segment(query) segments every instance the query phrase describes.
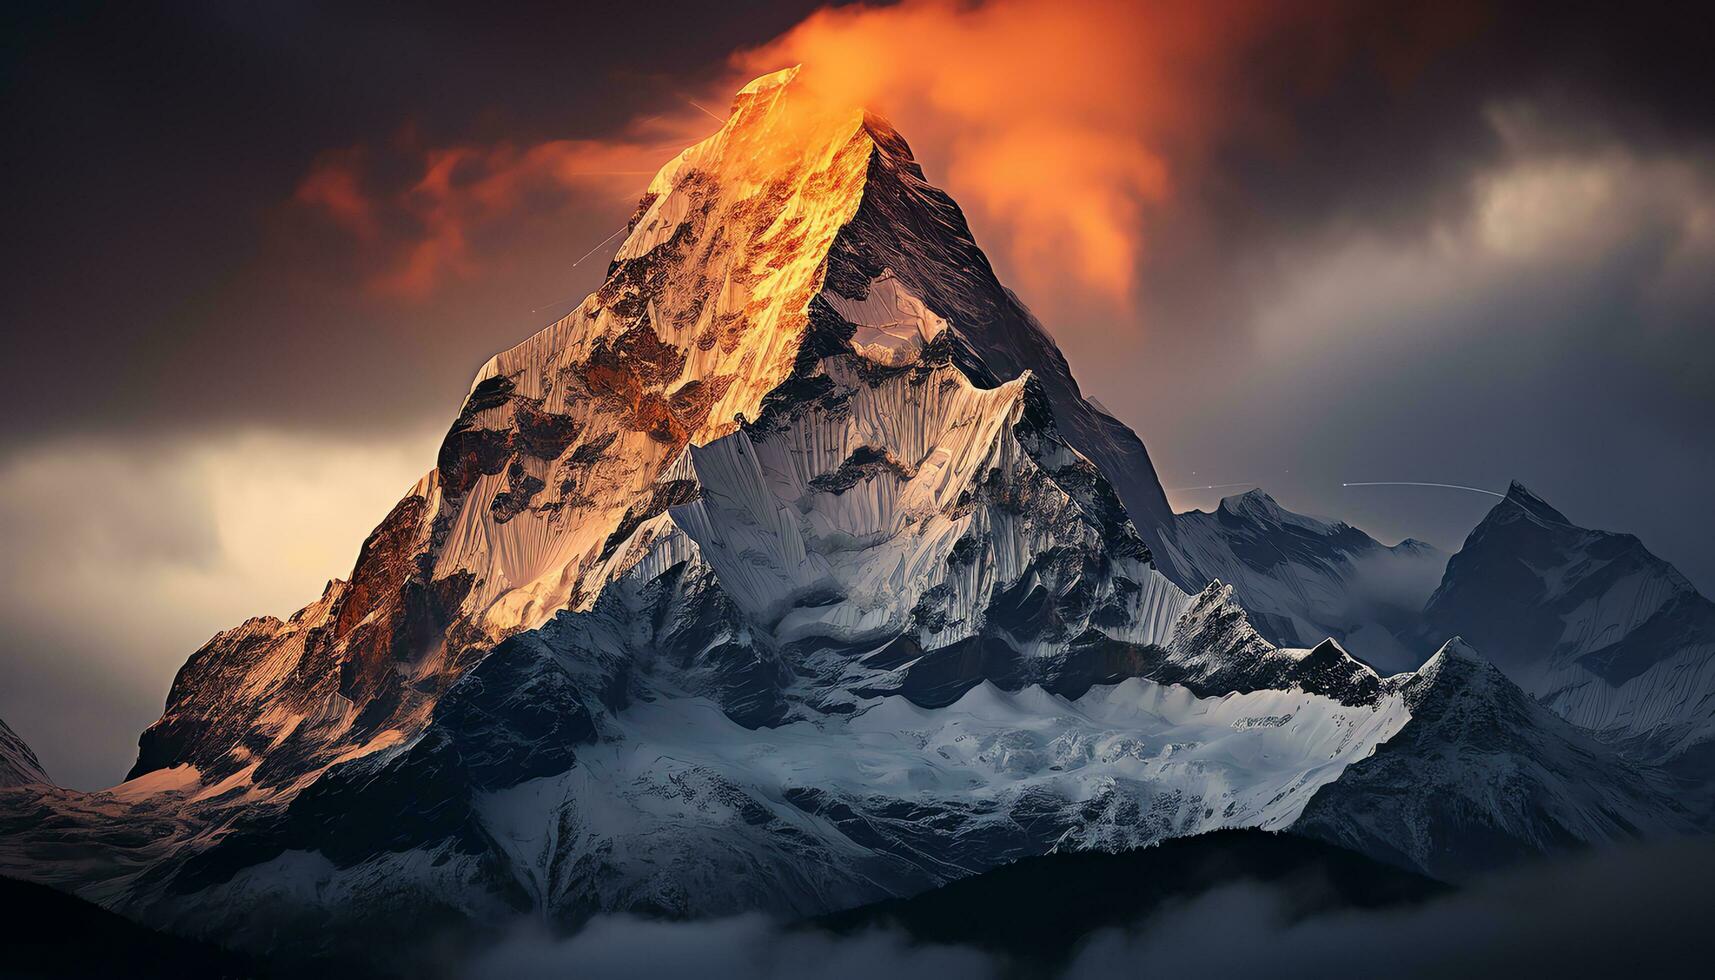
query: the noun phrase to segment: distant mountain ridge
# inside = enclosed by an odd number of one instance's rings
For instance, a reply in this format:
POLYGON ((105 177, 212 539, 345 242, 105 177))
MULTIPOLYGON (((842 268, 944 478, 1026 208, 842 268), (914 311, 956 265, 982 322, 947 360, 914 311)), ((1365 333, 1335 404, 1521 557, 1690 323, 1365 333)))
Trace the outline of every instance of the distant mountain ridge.
POLYGON ((1440 581, 1447 556, 1434 546, 1410 538, 1388 547, 1347 523, 1322 520, 1288 511, 1260 488, 1226 498, 1212 511, 1192 511, 1176 514, 1171 539, 1179 565, 1195 580, 1219 580, 1232 586, 1255 627, 1274 644, 1312 647, 1326 637, 1336 639, 1368 662, 1387 672, 1414 669, 1425 655, 1412 649, 1422 605, 1440 581))
POLYGON ((1213 511, 1178 514, 1172 541, 1182 567, 1227 582, 1257 631, 1276 643, 1311 645, 1313 636, 1331 636, 1383 671, 1413 669, 1449 636, 1461 636, 1526 692, 1568 721, 1620 746, 1626 756, 1679 771, 1704 791, 1715 782, 1715 606, 1670 564, 1651 554, 1635 536, 1584 528, 1516 481, 1452 557, 1411 539, 1389 549, 1354 527, 1288 512, 1260 489, 1227 498, 1213 511))

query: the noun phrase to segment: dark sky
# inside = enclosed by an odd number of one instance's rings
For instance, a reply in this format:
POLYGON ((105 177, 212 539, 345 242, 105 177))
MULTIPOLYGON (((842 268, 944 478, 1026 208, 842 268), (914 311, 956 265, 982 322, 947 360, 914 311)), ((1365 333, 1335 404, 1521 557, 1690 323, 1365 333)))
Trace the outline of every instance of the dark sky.
MULTIPOLYGON (((595 283, 606 256, 573 263, 621 225, 653 168, 705 132, 744 75, 797 60, 847 74, 911 139, 929 176, 960 199, 1001 273, 1057 336, 1086 389, 1142 434, 1169 488, 1254 481, 1296 509, 1350 520, 1391 541, 1409 533, 1453 550, 1487 507, 1484 497, 1425 490, 1341 490, 1342 481, 1422 480, 1496 487, 1520 478, 1578 522, 1631 532, 1715 593, 1715 330, 1715 73, 1709 15, 1690 5, 1003 2, 913 3, 811 16, 817 3, 416 5, 405 11, 352 3, 8 4, 0 34, 5 176, 0 358, 0 527, 10 556, 0 604, 0 711, 69 785, 108 783, 129 765, 135 734, 157 714, 173 671, 208 635, 254 613, 287 614, 348 568, 364 533, 421 471, 481 361, 572 307, 595 283)), ((1178 507, 1211 507, 1219 493, 1172 493, 1178 507)))

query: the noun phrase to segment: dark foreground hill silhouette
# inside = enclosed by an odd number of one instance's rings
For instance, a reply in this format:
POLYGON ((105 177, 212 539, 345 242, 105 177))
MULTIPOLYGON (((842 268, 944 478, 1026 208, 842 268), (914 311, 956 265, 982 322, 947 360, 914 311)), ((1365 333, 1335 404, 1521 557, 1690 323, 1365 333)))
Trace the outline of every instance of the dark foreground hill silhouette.
POLYGON ((0 962, 0 978, 77 978, 98 977, 181 978, 188 980, 259 977, 267 975, 257 962, 219 947, 153 930, 84 900, 43 885, 0 877, 0 906, 8 909, 0 962))
POLYGON ((813 919, 805 926, 845 934, 886 925, 904 930, 915 942, 975 946, 1007 958, 1025 975, 1047 973, 1067 962, 1081 941, 1103 929, 1137 927, 1156 913, 1218 887, 1249 882, 1288 887, 1293 897, 1291 915, 1305 917, 1342 909, 1368 909, 1416 903, 1449 892, 1450 886, 1335 846, 1294 835, 1255 830, 1222 830, 1119 853, 1075 852, 1033 857, 905 899, 892 899, 813 919))

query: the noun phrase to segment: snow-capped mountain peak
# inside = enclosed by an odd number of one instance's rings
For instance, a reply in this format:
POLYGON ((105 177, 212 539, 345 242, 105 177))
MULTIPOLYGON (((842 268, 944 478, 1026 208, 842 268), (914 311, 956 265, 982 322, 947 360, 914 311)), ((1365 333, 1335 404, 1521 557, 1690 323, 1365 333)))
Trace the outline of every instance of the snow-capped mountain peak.
MULTIPOLYGON (((1528 515, 1553 524, 1570 524, 1566 517, 1547 503, 1544 499, 1517 480, 1510 483, 1504 499, 1521 509, 1528 515)), ((1502 514, 1502 519, 1510 516, 1502 514)))
POLYGON ((1497 697, 1524 697, 1499 669, 1461 637, 1454 636, 1445 643, 1418 668, 1401 687, 1414 709, 1433 692, 1491 700, 1497 697))
POLYGON ((1327 528, 1327 523, 1289 513, 1261 488, 1254 488, 1241 494, 1229 495, 1221 500, 1219 507, 1222 512, 1233 516, 1281 522, 1297 520, 1327 528))
POLYGON ((742 86, 738 92, 738 97, 751 96, 788 85, 797 78, 802 69, 802 64, 790 66, 759 76, 742 86))
MULTIPOLYGON (((1433 664, 1442 664, 1452 661, 1462 662, 1468 665, 1492 668, 1492 664, 1461 636, 1456 635, 1448 639, 1426 662, 1424 667, 1428 668, 1433 664)), ((1427 672, 1420 669, 1419 674, 1427 672)))

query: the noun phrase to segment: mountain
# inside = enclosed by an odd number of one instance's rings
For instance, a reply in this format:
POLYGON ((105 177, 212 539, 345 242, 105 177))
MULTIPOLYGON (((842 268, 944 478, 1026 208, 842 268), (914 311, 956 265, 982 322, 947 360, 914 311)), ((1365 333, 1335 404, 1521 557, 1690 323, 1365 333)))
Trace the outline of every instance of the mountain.
POLYGON ((1689 832, 1694 820, 1674 799, 1664 775, 1627 764, 1613 749, 1566 722, 1530 697, 1461 639, 1455 637, 1397 687, 1412 723, 1315 793, 1292 829, 1447 880, 1464 878, 1527 858, 1613 840, 1689 832))
POLYGON ((52 780, 42 767, 31 749, 4 721, 0 719, 0 788, 38 784, 52 784, 52 780))
POLYGON ((1428 635, 1460 633, 1481 649, 1516 683, 1570 722, 1622 743, 1633 756, 1715 776, 1715 604, 1704 597, 1670 564, 1651 553, 1635 536, 1579 527, 1516 481, 1449 561, 1443 581, 1424 608, 1423 621, 1428 635))
MULTIPOLYGON (((274 787, 421 729, 449 688, 506 637, 543 628, 563 610, 586 615, 618 580, 683 565, 674 585, 732 627, 729 642, 710 649, 674 648, 695 688, 712 690, 753 724, 780 716, 793 645, 832 643, 869 652, 916 622, 928 625, 875 660, 896 674, 932 672, 952 655, 917 664, 911 643, 971 650, 965 684, 1015 668, 972 630, 972 602, 1053 616, 1046 635, 1018 635, 1018 643, 1065 643, 1097 617, 1117 622, 1157 593, 1141 570, 1156 530, 1171 518, 1140 441, 1084 401, 1053 341, 994 278, 955 205, 925 182, 901 137, 875 116, 817 106, 786 71, 742 90, 722 131, 671 161, 649 186, 601 289, 563 319, 484 365, 431 470, 366 541, 352 575, 287 621, 259 618, 215 638, 179 672, 162 718, 145 733, 133 776, 181 764, 220 779, 259 765, 254 781, 274 787), (1099 551, 1130 568, 1079 569, 1053 560, 1099 551), (778 643, 752 642, 738 615, 766 624, 778 643), (1061 509, 1079 513, 1064 531, 1053 520, 1061 509)), ((621 685, 622 661, 588 683, 621 685)))
MULTIPOLYGON (((1281 648, 1255 630, 1232 584, 1180 588, 1175 524, 1138 438, 1083 398, 1050 338, 995 279, 954 203, 925 182, 902 137, 875 115, 822 106, 790 69, 745 86, 721 130, 666 164, 643 197, 602 286, 572 313, 482 366, 429 471, 364 542, 351 575, 288 619, 256 618, 215 636, 183 665, 125 783, 98 794, 35 786, 0 791, 0 872, 53 883, 160 927, 279 957, 354 956, 424 970, 439 950, 417 938, 491 934, 526 916, 567 928, 603 912, 698 918, 761 909, 793 918, 912 893, 1046 851, 1117 850, 1220 828, 1286 829, 1354 767, 1421 728, 1421 751, 1457 752, 1494 734, 1418 720, 1412 674, 1384 678, 1332 641, 1281 648)), ((1600 771, 1614 760, 1598 755, 1584 772, 1631 821, 1567 825, 1592 841, 1674 824, 1674 811, 1645 784, 1600 771)), ((1500 713, 1520 750, 1564 751, 1557 731, 1538 737, 1533 714, 1500 713)), ((1383 781, 1345 804, 1356 814, 1391 812, 1400 789, 1383 781)))
POLYGON ((1232 585, 1238 601, 1262 636, 1279 645, 1309 647, 1331 637, 1377 668, 1389 672, 1414 669, 1423 659, 1411 647, 1420 611, 1442 577, 1447 555, 1426 543, 1409 538, 1390 548, 1347 523, 1326 521, 1288 511, 1259 488, 1224 499, 1212 512, 1192 511, 1176 515, 1170 542, 1178 565, 1195 583, 1218 580, 1232 585))
POLYGON ((844 935, 882 927, 899 928, 915 943, 969 946, 1003 956, 1012 973, 1031 976, 1057 976, 1082 943, 1104 930, 1140 931, 1156 916, 1220 887, 1274 885, 1293 891, 1295 916, 1304 916, 1409 906, 1449 892, 1441 883, 1300 835, 1252 830, 1222 830, 1166 841, 1151 847, 1113 853, 1059 853, 1029 858, 907 898, 886 900, 816 919, 809 925, 844 935))

